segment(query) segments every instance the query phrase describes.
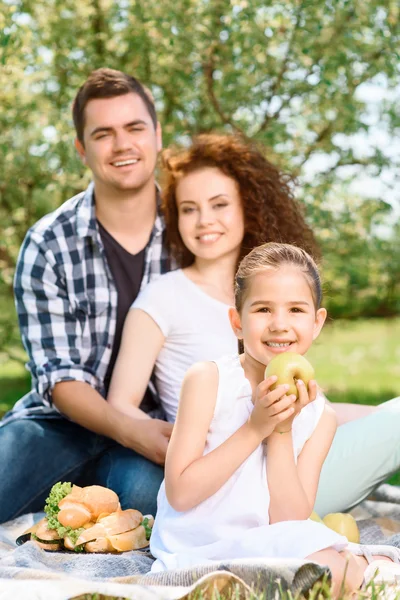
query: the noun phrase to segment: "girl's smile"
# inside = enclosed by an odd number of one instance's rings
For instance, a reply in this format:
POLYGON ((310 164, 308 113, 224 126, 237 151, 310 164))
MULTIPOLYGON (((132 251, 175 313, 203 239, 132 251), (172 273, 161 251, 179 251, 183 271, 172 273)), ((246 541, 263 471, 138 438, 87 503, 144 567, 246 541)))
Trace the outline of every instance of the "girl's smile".
POLYGON ((272 268, 267 268, 253 275, 249 282, 249 288, 246 293, 241 314, 233 318, 232 322, 238 336, 244 340, 245 360, 257 363, 264 368, 275 355, 288 351, 305 354, 311 345, 313 340, 318 336, 326 317, 326 312, 324 308, 316 310, 309 283, 305 275, 297 266, 285 265, 278 269, 272 268), (238 319, 236 329, 234 319, 238 319))

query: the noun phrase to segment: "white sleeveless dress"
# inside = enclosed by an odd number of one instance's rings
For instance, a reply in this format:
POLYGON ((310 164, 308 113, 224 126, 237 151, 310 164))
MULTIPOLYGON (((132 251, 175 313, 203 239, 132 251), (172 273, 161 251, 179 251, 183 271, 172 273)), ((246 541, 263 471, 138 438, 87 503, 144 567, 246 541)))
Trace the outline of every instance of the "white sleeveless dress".
MULTIPOLYGON (((269 525, 269 508, 270 498, 267 484, 265 447, 261 444, 245 461, 228 481, 213 495, 189 511, 177 512, 168 503, 163 482, 158 495, 158 508, 150 544, 151 552, 157 560, 153 563, 152 571, 181 568, 233 559, 260 558, 304 558, 313 553, 329 547, 342 551, 348 544, 347 539, 324 526, 311 520, 281 522, 269 525)), ((215 360, 219 373, 219 382, 215 412, 208 432, 204 454, 208 453, 220 445, 247 421, 253 408, 251 386, 244 373, 238 354, 215 360)), ((293 422, 293 443, 296 460, 306 442, 312 434, 324 409, 324 398, 320 397, 303 409, 293 422)))

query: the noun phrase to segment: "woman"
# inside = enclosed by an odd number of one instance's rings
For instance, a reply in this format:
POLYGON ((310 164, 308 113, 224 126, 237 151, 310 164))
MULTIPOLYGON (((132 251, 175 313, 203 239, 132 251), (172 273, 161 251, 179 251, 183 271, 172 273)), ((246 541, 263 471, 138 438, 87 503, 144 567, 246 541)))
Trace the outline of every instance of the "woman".
MULTIPOLYGON (((238 263, 252 248, 266 241, 291 243, 301 247, 318 259, 319 251, 312 232, 306 224, 292 193, 291 181, 269 162, 256 147, 234 136, 202 135, 195 140, 190 148, 164 152, 163 158, 164 173, 163 200, 167 232, 171 250, 181 268, 148 285, 138 297, 126 319, 121 347, 107 399, 123 412, 142 419, 146 417, 138 408, 154 368, 157 388, 168 419, 174 422, 182 380, 186 371, 196 361, 217 359, 222 355, 236 350, 237 342, 228 322, 228 309, 233 303, 233 280, 238 263), (171 356, 175 367, 171 369, 171 356), (135 378, 130 377, 134 368, 135 378)), ((356 504, 400 465, 400 449, 397 440, 400 433, 400 402, 391 401, 375 412, 362 406, 369 416, 346 423, 339 428, 323 468, 315 508, 320 515, 335 511, 345 510, 356 504)), ((355 408, 337 407, 339 424, 354 416, 355 408)))

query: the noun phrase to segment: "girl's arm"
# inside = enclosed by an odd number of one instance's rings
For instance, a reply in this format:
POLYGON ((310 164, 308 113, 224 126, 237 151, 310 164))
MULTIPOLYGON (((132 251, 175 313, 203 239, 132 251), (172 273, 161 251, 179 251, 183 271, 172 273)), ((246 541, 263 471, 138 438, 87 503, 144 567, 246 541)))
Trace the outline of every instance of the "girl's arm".
POLYGON ((314 506, 321 469, 330 447, 336 430, 336 417, 334 411, 326 405, 318 424, 311 437, 305 444, 296 464, 294 459, 292 431, 280 434, 275 431, 268 439, 267 446, 268 450, 267 461, 267 476, 270 494, 270 505, 269 514, 271 523, 288 520, 301 520, 309 518, 314 506))
POLYGON ((134 418, 141 419, 149 419, 148 415, 138 408, 144 396, 158 355, 163 345, 165 338, 155 321, 143 310, 132 308, 127 315, 124 326, 121 344, 111 381, 107 399, 110 404, 122 412, 134 418))
POLYGON ((194 364, 186 374, 181 390, 181 395, 177 417, 167 452, 165 475, 166 492, 169 503, 176 511, 185 511, 189 510, 214 494, 222 487, 238 468, 273 430, 275 426, 289 416, 293 410, 290 406, 291 402, 286 398, 278 401, 282 396, 282 385, 265 396, 266 387, 276 381, 276 377, 265 380, 260 388, 262 392, 256 397, 255 406, 249 420, 221 445, 203 456, 208 431, 215 410, 219 378, 217 365, 211 362, 194 364))

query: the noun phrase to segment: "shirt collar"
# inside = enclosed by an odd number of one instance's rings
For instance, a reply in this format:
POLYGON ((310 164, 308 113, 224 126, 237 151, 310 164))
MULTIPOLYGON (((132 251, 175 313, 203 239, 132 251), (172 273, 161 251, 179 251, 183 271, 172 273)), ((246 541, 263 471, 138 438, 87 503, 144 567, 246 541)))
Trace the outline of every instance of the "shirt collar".
POLYGON ((95 212, 94 189, 94 183, 91 182, 85 192, 78 206, 77 213, 77 233, 80 238, 91 237, 93 238, 97 236, 97 229, 95 212))
MULTIPOLYGON (((94 189, 94 182, 91 182, 85 192, 78 206, 77 213, 77 230, 78 236, 82 238, 89 237, 96 238, 98 234, 95 210, 94 189)), ((158 184, 156 184, 156 216, 153 231, 153 235, 157 236, 162 234, 165 228, 165 223, 161 208, 161 202, 160 189, 158 184)))

